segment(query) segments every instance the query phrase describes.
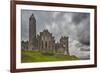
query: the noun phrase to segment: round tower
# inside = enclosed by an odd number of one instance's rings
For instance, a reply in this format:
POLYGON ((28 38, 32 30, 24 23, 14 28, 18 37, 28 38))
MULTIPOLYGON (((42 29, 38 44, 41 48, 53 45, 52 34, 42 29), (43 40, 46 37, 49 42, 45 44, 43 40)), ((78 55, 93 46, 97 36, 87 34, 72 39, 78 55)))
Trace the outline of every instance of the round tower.
POLYGON ((34 16, 34 14, 32 14, 29 19, 29 50, 33 50, 36 49, 36 20, 34 16))

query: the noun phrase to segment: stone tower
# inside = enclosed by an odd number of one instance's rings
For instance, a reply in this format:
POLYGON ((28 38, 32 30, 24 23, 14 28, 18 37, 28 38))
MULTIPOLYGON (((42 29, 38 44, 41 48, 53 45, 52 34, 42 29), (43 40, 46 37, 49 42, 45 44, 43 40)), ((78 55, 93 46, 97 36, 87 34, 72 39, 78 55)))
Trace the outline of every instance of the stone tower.
POLYGON ((36 18, 35 20, 34 14, 32 14, 29 19, 29 48, 28 46, 29 50, 33 50, 36 49, 36 18))
POLYGON ((63 48, 65 56, 66 55, 70 55, 69 52, 68 41, 68 37, 64 37, 66 36, 62 37, 61 36, 60 43, 62 48, 63 48))

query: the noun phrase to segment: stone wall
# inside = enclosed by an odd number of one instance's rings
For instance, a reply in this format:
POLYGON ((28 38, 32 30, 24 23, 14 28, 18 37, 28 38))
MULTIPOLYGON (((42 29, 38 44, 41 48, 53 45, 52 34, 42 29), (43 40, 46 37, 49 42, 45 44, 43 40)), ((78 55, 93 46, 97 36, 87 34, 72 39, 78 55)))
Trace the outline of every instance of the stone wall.
MULTIPOLYGON (((43 53, 49 53, 58 54, 69 55, 68 41, 68 37, 64 36, 60 38, 59 43, 55 43, 55 37, 51 35, 53 34, 51 33, 46 29, 41 32, 37 35, 36 34, 36 20, 33 14, 32 14, 29 19, 29 39, 28 46, 28 50, 38 50, 43 53)), ((22 45, 25 49, 26 48, 24 44, 24 46, 22 45)))

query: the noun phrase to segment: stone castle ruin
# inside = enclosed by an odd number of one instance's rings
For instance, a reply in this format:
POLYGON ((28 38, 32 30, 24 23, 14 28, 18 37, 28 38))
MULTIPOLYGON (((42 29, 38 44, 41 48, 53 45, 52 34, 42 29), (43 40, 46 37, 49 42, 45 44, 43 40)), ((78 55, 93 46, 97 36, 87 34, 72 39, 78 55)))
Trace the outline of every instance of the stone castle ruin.
POLYGON ((51 53, 56 54, 69 55, 68 41, 68 37, 64 36, 61 37, 59 41, 61 42, 57 43, 59 42, 55 43, 55 37, 51 34, 53 33, 51 33, 46 29, 45 29, 41 32, 39 32, 41 33, 37 35, 36 32, 36 20, 34 16, 34 14, 32 14, 29 19, 29 41, 27 41, 27 45, 25 47, 25 43, 22 43, 22 48, 26 49, 27 50, 37 50, 43 53, 51 53))

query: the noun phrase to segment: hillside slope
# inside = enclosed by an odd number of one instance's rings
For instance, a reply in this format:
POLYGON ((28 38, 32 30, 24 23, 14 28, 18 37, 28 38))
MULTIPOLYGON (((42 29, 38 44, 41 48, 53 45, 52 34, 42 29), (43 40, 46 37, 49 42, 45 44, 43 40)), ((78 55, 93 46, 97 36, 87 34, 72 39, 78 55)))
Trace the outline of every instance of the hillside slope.
POLYGON ((36 51, 22 51, 21 54, 21 61, 22 63, 33 62, 42 62, 55 61, 63 61, 74 60, 78 60, 80 59, 75 56, 61 55, 45 55, 40 52, 36 51))

